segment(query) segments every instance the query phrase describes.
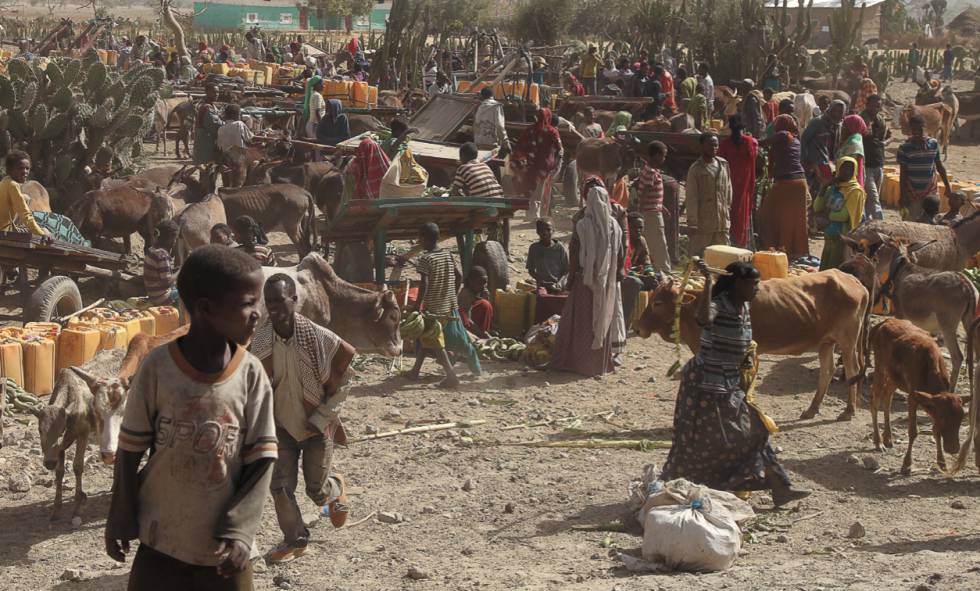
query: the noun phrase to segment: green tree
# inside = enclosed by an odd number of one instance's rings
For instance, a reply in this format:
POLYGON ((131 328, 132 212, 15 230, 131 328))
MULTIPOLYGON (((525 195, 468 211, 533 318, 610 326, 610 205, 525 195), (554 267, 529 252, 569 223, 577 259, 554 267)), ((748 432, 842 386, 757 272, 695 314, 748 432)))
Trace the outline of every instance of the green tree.
POLYGON ((572 0, 525 0, 517 9, 511 23, 512 34, 520 41, 537 43, 547 45, 557 44, 568 32, 576 3, 572 0))
POLYGON ((375 4, 374 0, 308 0, 308 4, 309 8, 317 12, 318 16, 336 16, 340 17, 361 16, 369 14, 375 4))

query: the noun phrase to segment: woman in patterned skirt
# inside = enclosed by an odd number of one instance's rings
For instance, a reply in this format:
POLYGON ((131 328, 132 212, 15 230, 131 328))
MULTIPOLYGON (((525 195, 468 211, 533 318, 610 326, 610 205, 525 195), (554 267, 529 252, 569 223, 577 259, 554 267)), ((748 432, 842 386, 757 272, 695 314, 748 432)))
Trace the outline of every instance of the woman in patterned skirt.
POLYGON ((664 481, 681 478, 716 489, 731 491, 771 490, 774 505, 779 506, 806 497, 810 492, 792 488, 785 472, 778 462, 769 441, 769 433, 757 409, 747 403, 740 381, 740 370, 745 363, 752 336, 749 303, 758 292, 760 273, 748 263, 735 262, 726 268, 727 273, 712 287, 712 278, 702 260, 698 263, 705 280, 705 293, 699 304, 698 321, 702 328, 699 352, 684 367, 674 415, 674 435, 671 449, 661 477, 664 481))

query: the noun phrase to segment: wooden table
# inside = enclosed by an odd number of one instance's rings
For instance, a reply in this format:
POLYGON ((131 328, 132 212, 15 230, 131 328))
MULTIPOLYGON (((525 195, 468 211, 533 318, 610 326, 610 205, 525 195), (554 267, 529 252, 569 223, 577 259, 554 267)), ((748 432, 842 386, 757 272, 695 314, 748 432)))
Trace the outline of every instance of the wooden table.
POLYGON ((464 276, 472 266, 473 251, 475 244, 475 231, 484 227, 490 222, 510 219, 516 210, 527 209, 529 200, 522 198, 471 198, 467 197, 449 198, 419 198, 376 199, 372 200, 359 199, 346 202, 332 220, 320 219, 321 231, 326 240, 341 242, 363 242, 372 237, 374 241, 375 278, 378 283, 384 283, 386 246, 389 240, 411 240, 417 238, 419 227, 425 223, 437 223, 443 235, 456 235, 464 276))

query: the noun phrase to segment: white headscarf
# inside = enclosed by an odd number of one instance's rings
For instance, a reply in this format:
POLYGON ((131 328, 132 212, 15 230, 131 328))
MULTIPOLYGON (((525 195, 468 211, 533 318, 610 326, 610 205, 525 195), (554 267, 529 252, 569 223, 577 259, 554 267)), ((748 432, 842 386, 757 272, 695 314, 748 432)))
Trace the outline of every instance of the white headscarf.
POLYGON ((612 214, 607 191, 601 185, 594 185, 588 190, 584 217, 576 223, 576 231, 580 242, 579 257, 584 285, 591 289, 593 296, 593 336, 592 349, 601 349, 609 332, 614 315, 617 298, 618 249, 622 240, 622 230, 612 214))

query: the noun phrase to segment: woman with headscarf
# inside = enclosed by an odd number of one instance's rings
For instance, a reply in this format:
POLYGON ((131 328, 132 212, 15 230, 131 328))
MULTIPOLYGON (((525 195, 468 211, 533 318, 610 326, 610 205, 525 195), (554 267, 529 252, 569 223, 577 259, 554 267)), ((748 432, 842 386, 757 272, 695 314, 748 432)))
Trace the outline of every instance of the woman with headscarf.
POLYGON ((585 207, 572 218, 574 226, 569 249, 570 272, 567 284, 570 292, 562 311, 550 368, 574 372, 586 377, 598 376, 614 371, 613 354, 614 343, 621 339, 625 341, 625 324, 622 320, 622 304, 619 281, 624 275, 625 254, 622 229, 614 217, 603 182, 599 177, 593 176, 585 181, 583 188, 585 207))
POLYGON ((858 88, 852 109, 854 111, 859 113, 865 109, 868 97, 878 94, 878 87, 872 79, 865 77, 861 82, 858 88))
POLYGON ((731 174, 732 194, 730 232, 732 245, 742 248, 749 248, 751 241, 752 214, 754 209, 756 170, 756 160, 758 152, 758 141, 744 132, 745 128, 741 117, 737 114, 728 118, 731 135, 720 142, 718 155, 728 161, 731 174))
POLYGON ((757 139, 763 137, 766 126, 766 121, 763 109, 763 105, 765 100, 761 92, 753 90, 748 93, 743 101, 742 108, 742 118, 745 130, 757 139))
POLYGON ((253 218, 247 215, 243 215, 234 220, 232 227, 237 244, 235 248, 242 250, 254 258, 263 266, 276 266, 276 261, 272 250, 267 246, 268 239, 264 230, 253 218))
POLYGON ((566 72, 566 81, 569 93, 574 96, 585 96, 585 87, 572 72, 566 72))
POLYGON ((316 137, 317 143, 328 145, 336 145, 350 138, 351 134, 347 115, 343 113, 343 107, 341 101, 336 99, 330 99, 326 101, 327 105, 326 114, 321 120, 316 129, 316 137))
POLYGON ((807 213, 810 197, 801 158, 801 145, 797 121, 791 114, 781 114, 773 121, 773 133, 759 144, 768 149, 770 160, 770 173, 773 179, 773 185, 759 207, 757 226, 762 249, 776 249, 786 252, 790 260, 809 255, 807 213))
POLYGON ((344 185, 351 188, 351 199, 376 199, 381 197, 380 192, 382 180, 390 165, 390 160, 381 148, 379 144, 369 137, 364 137, 356 149, 354 158, 348 164, 346 173, 348 178, 344 185))
POLYGON ((800 137, 801 145, 801 159, 810 184, 810 191, 812 195, 817 195, 823 187, 833 181, 832 157, 840 140, 840 133, 841 125, 846 109, 846 104, 840 100, 833 100, 827 110, 816 117, 812 118, 800 137))
POLYGON ((771 490, 773 504, 778 507, 807 496, 810 492, 793 488, 770 443, 768 421, 759 409, 747 400, 747 391, 753 363, 750 303, 759 291, 760 274, 750 263, 736 262, 726 266, 726 274, 713 283, 711 274, 703 262, 698 262, 706 283, 698 304, 697 321, 701 328, 699 352, 681 370, 681 381, 674 409, 672 445, 659 480, 665 481, 680 478, 718 490, 734 492, 771 490))
POLYGON ((303 117, 305 122, 305 137, 310 138, 316 138, 317 132, 317 128, 326 111, 326 103, 322 93, 324 84, 322 78, 318 76, 313 76, 307 80, 303 108, 303 117))
POLYGON ((604 134, 608 137, 613 137, 616 133, 628 131, 632 124, 632 113, 625 111, 618 111, 615 115, 609 127, 604 134))
POLYGON ((550 208, 551 176, 557 171, 563 156, 563 148, 559 132, 552 122, 551 109, 543 108, 538 111, 536 122, 521 135, 510 158, 510 167, 514 175, 514 188, 519 194, 529 196, 530 201, 526 219, 535 220, 542 215, 546 215, 550 208))
POLYGON ((827 186, 814 202, 814 212, 825 214, 830 221, 824 230, 824 248, 821 257, 820 270, 834 269, 844 262, 845 245, 841 237, 850 232, 860 224, 863 218, 866 193, 857 181, 858 162, 853 158, 845 157, 837 161, 837 171, 834 183, 827 186))
POLYGON ((837 148, 835 155, 835 161, 839 162, 843 157, 850 157, 856 160, 858 169, 857 174, 858 182, 863 189, 864 183, 864 149, 863 138, 868 132, 867 124, 861 116, 856 114, 852 114, 845 117, 842 123, 841 142, 837 148))

